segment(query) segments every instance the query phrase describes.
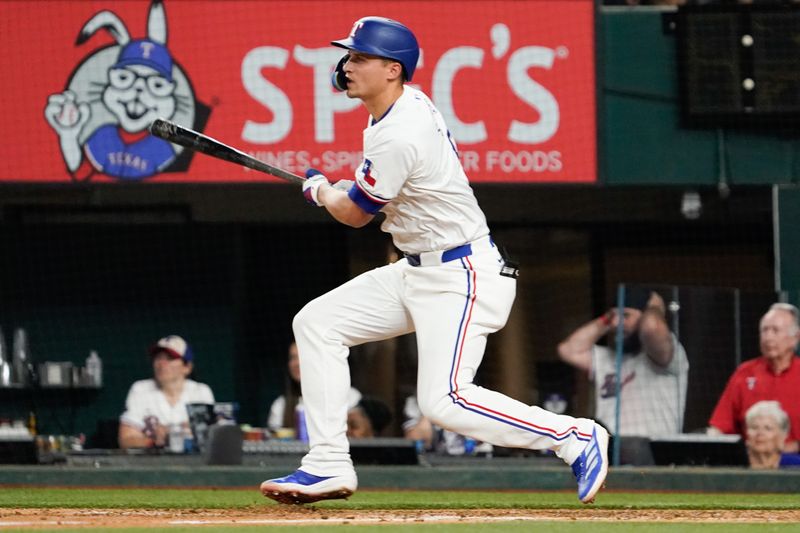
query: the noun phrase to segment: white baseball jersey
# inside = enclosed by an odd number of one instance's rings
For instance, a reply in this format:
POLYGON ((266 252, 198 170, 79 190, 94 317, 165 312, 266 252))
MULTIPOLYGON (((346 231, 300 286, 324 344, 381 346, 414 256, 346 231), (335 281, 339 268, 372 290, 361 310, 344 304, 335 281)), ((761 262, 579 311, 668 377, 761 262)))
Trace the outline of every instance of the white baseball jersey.
MULTIPOLYGON (((620 424, 620 435, 649 437, 673 435, 681 432, 686 398, 689 362, 684 348, 673 334, 673 356, 669 365, 662 367, 654 363, 643 351, 637 355, 624 354, 621 367, 620 424)), ((608 347, 595 345, 592 350, 592 365, 590 376, 595 383, 596 418, 604 423, 610 432, 614 433, 616 418, 616 352, 608 347)))
POLYGON ((490 234, 485 216, 479 207, 458 158, 456 147, 439 112, 425 94, 406 85, 401 96, 380 120, 367 127, 363 133, 364 161, 356 173, 356 185, 349 196, 364 210, 373 214, 380 210, 387 216, 380 229, 392 235, 396 247, 404 252, 414 254, 429 251, 449 249, 490 234))
POLYGON ((168 426, 176 424, 185 424, 189 422, 186 405, 192 403, 214 403, 214 396, 209 386, 189 379, 186 380, 179 401, 174 405, 170 404, 154 379, 138 380, 130 388, 126 401, 126 411, 120 416, 120 421, 139 429, 145 429, 145 417, 152 416, 156 417, 161 425, 168 426))

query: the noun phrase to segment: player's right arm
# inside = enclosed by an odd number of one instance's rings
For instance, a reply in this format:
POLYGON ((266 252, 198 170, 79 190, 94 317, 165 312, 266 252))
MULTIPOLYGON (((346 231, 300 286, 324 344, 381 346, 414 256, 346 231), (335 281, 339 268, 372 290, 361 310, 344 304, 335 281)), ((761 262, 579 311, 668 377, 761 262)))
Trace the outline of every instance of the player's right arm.
POLYGON ((341 180, 334 185, 329 182, 327 177, 318 170, 311 168, 306 171, 306 181, 303 185, 303 195, 310 204, 323 207, 339 222, 355 228, 362 227, 371 221, 374 215, 366 211, 355 201, 350 197, 349 190, 355 186, 351 180, 341 180))
POLYGON ((357 170, 355 182, 348 180, 342 180, 333 184, 318 169, 310 168, 306 171, 306 181, 303 186, 303 193, 307 201, 312 204, 325 207, 334 219, 349 226, 359 228, 370 222, 378 212, 396 196, 410 174, 414 150, 413 143, 406 141, 407 133, 398 136, 396 128, 389 128, 381 131, 365 145, 363 161, 357 170))
POLYGON ((335 219, 339 222, 355 228, 363 227, 373 219, 374 215, 366 212, 354 202, 350 198, 347 192, 335 188, 324 183, 317 192, 318 201, 331 215, 335 219))

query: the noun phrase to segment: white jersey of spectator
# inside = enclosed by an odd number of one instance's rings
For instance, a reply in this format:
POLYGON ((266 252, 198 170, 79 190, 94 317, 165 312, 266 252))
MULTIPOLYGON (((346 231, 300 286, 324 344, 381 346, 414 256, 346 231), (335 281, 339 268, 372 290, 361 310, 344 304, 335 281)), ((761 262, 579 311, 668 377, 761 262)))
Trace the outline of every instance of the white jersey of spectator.
MULTIPOLYGON (((275 432, 284 426, 284 416, 286 405, 286 397, 281 395, 272 402, 267 421, 267 427, 270 431, 275 432)), ((354 408, 358 404, 362 397, 361 393, 353 387, 350 387, 348 395, 348 409, 354 408)), ((302 405, 302 396, 298 400, 298 405, 302 405)))
POLYGON ((194 403, 202 403, 213 404, 215 400, 212 392, 209 386, 190 379, 186 379, 179 401, 172 406, 153 378, 134 382, 127 395, 125 412, 120 416, 120 421, 141 430, 145 428, 145 418, 150 417, 155 417, 161 425, 168 426, 176 424, 188 424, 187 404, 194 403))
MULTIPOLYGON (((672 338, 673 356, 669 365, 665 367, 658 366, 643 352, 637 355, 624 354, 621 368, 620 427, 620 436, 631 436, 654 437, 681 433, 686 396, 689 364, 685 350, 673 333, 672 338)), ((616 353, 612 348, 596 345, 592 349, 592 366, 589 377, 595 382, 596 419, 602 422, 611 433, 615 432, 617 402, 615 389, 616 363, 616 353)))

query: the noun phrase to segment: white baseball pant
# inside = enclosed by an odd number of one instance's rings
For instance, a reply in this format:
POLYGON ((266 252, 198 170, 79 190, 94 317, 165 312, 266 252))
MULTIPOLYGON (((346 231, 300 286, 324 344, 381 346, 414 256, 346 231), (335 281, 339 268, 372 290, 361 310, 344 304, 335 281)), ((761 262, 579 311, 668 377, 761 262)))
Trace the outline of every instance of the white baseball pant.
POLYGON ((295 317, 293 327, 300 357, 302 391, 309 433, 310 451, 302 460, 302 470, 320 477, 353 474, 346 433, 347 395, 350 385, 348 361, 349 347, 367 342, 387 339, 415 331, 418 345, 418 369, 417 396, 421 412, 436 425, 497 446, 531 449, 551 449, 569 465, 578 457, 591 437, 594 424, 591 420, 555 414, 535 406, 530 406, 499 393, 472 384, 483 357, 487 336, 505 326, 515 295, 516 280, 499 274, 503 259, 488 237, 472 244, 472 255, 436 265, 439 255, 423 254, 422 266, 412 266, 404 259, 362 274, 307 304, 295 317))

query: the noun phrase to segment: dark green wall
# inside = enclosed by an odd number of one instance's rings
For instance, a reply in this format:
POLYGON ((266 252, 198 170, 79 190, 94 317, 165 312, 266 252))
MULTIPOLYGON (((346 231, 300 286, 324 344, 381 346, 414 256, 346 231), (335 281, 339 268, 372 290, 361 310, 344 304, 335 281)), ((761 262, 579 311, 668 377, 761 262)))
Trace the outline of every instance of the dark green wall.
MULTIPOLYGON (((800 183, 800 136, 796 133, 779 133, 766 130, 754 131, 727 129, 691 129, 682 126, 679 96, 678 63, 674 29, 669 22, 675 9, 601 8, 598 24, 599 174, 605 185, 672 185, 716 187, 722 182, 731 187, 743 185, 790 185, 800 183)), ((800 240, 800 227, 794 222, 800 209, 800 197, 793 187, 782 187, 776 196, 780 205, 779 232, 781 244, 776 268, 780 271, 780 290, 800 291, 800 258, 797 251, 800 240)))
POLYGON ((68 361, 82 366, 90 350, 97 349, 103 361, 105 383, 101 391, 51 390, 35 393, 0 389, 0 417, 25 417, 30 410, 36 411, 41 433, 93 435, 97 420, 117 418, 123 410, 125 397, 132 381, 153 376, 146 348, 160 337, 174 333, 185 336, 196 356, 195 378, 210 385, 218 401, 235 401, 241 404, 241 420, 255 424, 263 422, 269 402, 281 392, 287 347, 291 337, 291 319, 304 303, 346 278, 346 246, 337 245, 344 230, 335 226, 282 228, 273 226, 208 224, 162 225, 49 225, 0 224, 0 245, 4 258, 0 263, 0 292, 3 301, 0 322, 10 349, 13 328, 24 327, 27 331, 33 361, 68 361))
POLYGON ((603 8, 599 20, 599 121, 601 177, 607 185, 651 184, 692 185, 716 185, 721 175, 731 185, 753 184, 796 183, 800 180, 800 137, 761 132, 707 129, 690 129, 681 127, 678 85, 678 69, 675 36, 665 18, 674 12, 670 10, 603 8))
POLYGON ((782 289, 789 292, 790 300, 797 305, 800 305, 800 223, 800 189, 796 186, 783 186, 777 188, 778 208, 778 225, 780 264, 780 283, 782 289))

